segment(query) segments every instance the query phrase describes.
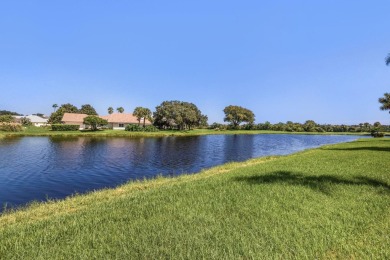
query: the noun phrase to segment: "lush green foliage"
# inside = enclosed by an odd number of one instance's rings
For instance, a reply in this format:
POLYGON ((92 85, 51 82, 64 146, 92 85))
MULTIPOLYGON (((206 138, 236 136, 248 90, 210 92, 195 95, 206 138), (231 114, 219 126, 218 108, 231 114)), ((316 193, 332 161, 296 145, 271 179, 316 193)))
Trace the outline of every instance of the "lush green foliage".
POLYGON ((67 103, 62 105, 54 112, 53 112, 48 120, 48 123, 51 124, 60 124, 62 120, 64 113, 78 113, 79 111, 77 107, 71 104, 67 103))
POLYGON ((20 123, 24 126, 31 126, 32 124, 30 119, 25 117, 21 117, 23 118, 20 118, 20 123))
POLYGON ((154 125, 161 129, 177 129, 181 130, 188 129, 190 130, 194 127, 202 125, 207 124, 207 116, 203 115, 196 105, 192 103, 179 101, 164 101, 160 105, 156 107, 156 111, 153 113, 154 125))
POLYGON ((225 107, 223 111, 225 115, 224 121, 232 124, 233 128, 237 128, 242 122, 246 122, 250 124, 252 124, 253 123, 255 119, 255 115, 254 114, 251 110, 244 108, 240 106, 235 106, 232 105, 225 107))
POLYGON ((52 131, 74 131, 79 130, 80 126, 78 125, 62 124, 52 124, 51 127, 52 131))
POLYGON ((152 125, 146 125, 148 126, 144 126, 143 129, 144 132, 158 132, 159 130, 159 129, 152 125))
POLYGON ((133 115, 136 116, 139 123, 139 125, 142 118, 143 120, 143 125, 145 128, 145 124, 146 120, 152 121, 152 111, 151 113, 150 109, 142 107, 136 107, 133 112, 133 115))
POLYGON ((15 118, 11 115, 0 115, 0 122, 2 122, 9 123, 14 122, 15 118))
POLYGON ((125 127, 125 131, 128 131, 139 132, 143 131, 143 127, 139 125, 133 124, 129 124, 125 127))
POLYGON ((372 130, 383 132, 390 131, 390 125, 382 125, 378 122, 376 122, 372 125, 368 123, 362 123, 358 125, 341 125, 319 124, 316 123, 312 120, 307 120, 304 124, 298 123, 294 123, 290 121, 284 123, 280 122, 276 124, 272 124, 268 121, 264 123, 254 124, 245 124, 235 128, 232 127, 232 125, 227 125, 214 123, 208 128, 213 129, 222 130, 231 128, 235 129, 250 130, 263 130, 272 131, 295 132, 315 132, 320 133, 329 132, 333 133, 342 132, 342 133, 346 132, 355 133, 366 132, 370 133, 372 130))
POLYGON ((108 121, 97 116, 91 115, 84 118, 83 123, 89 126, 91 126, 90 127, 92 131, 96 131, 99 126, 103 126, 108 124, 108 121))
POLYGON ((96 192, 83 196, 78 196, 62 201, 32 206, 27 210, 6 214, 0 217, 0 255, 5 259, 24 259, 28 258, 43 259, 101 259, 247 259, 390 259, 390 217, 390 177, 388 171, 388 163, 390 159, 390 141, 385 139, 369 139, 356 142, 329 146, 288 156, 263 158, 241 163, 233 163, 214 168, 201 173, 173 178, 160 178, 150 181, 127 184, 112 190, 96 192))
MULTIPOLYGON (((384 93, 384 97, 379 98, 378 102, 382 104, 383 105, 379 108, 382 110, 390 110, 390 93, 384 93)), ((390 114, 390 111, 389 112, 390 114)))
POLYGON ((82 105, 78 113, 90 115, 98 115, 96 111, 91 105, 87 104, 83 105, 82 105))
POLYGON ((18 132, 23 130, 23 129, 22 125, 18 123, 8 122, 0 122, 0 131, 9 132, 18 132))
POLYGON ((124 108, 123 107, 119 107, 116 109, 119 113, 123 113, 124 112, 124 108))
POLYGON ((159 131, 155 126, 151 125, 146 126, 142 126, 134 124, 130 124, 126 126, 125 131, 138 132, 157 132, 159 131))
POLYGON ((113 114, 114 110, 113 107, 109 107, 108 110, 108 114, 113 114))

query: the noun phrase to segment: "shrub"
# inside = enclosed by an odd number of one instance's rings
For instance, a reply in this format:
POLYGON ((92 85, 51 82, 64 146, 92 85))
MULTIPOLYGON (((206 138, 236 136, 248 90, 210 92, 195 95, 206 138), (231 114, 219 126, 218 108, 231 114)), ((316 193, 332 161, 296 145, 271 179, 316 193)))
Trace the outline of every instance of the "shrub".
POLYGON ((52 127, 52 131, 75 131, 79 130, 80 126, 78 125, 59 124, 54 124, 50 127, 52 127))
POLYGON ((152 125, 147 125, 149 126, 145 126, 143 129, 143 131, 148 132, 155 132, 159 131, 157 127, 156 129, 156 127, 152 125))
POLYGON ((372 137, 377 138, 384 137, 384 133, 383 132, 379 132, 379 131, 374 130, 372 131, 371 132, 371 136, 374 136, 372 137))
POLYGON ((18 132, 23 130, 23 128, 21 124, 17 123, 1 122, 0 125, 0 131, 14 132, 18 132))
POLYGON ((155 132, 159 131, 155 126, 151 125, 145 126, 145 127, 135 124, 128 124, 125 129, 126 131, 141 132, 155 132))
POLYGON ((212 123, 214 124, 209 125, 209 127, 207 128, 212 129, 219 130, 223 130, 227 129, 227 125, 218 123, 216 122, 212 123))
POLYGON ((24 126, 31 126, 32 124, 31 120, 29 118, 23 117, 20 119, 20 123, 24 126))
POLYGON ((143 128, 140 126, 136 124, 130 124, 126 126, 125 131, 141 132, 143 131, 143 128))
POLYGON ((3 122, 10 123, 14 121, 14 117, 11 115, 0 115, 0 122, 3 122))

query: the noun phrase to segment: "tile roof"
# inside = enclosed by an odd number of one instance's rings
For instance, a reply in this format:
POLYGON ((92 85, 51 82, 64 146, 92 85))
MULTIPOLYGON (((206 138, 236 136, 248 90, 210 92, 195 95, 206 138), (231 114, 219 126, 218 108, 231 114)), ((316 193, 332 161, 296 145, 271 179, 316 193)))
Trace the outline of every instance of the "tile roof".
POLYGON ((78 122, 83 123, 84 118, 88 116, 87 114, 68 113, 64 113, 62 120, 62 122, 78 122))
MULTIPOLYGON (((138 124, 137 116, 136 118, 133 114, 117 113, 116 113, 104 116, 99 116, 99 117, 108 121, 108 123, 117 123, 138 124)), ((84 118, 88 116, 87 114, 68 113, 64 113, 62 120, 62 122, 76 122, 83 123, 84 118)), ((145 124, 150 126, 151 122, 148 120, 146 120, 145 124)), ((143 120, 141 118, 141 124, 143 124, 143 120)))
MULTIPOLYGON (((105 119, 110 123, 119 123, 138 124, 137 116, 136 118, 133 114, 127 113, 129 114, 121 113, 115 113, 105 116, 99 116, 104 119, 105 119)), ((146 120, 145 124, 150 124, 152 123, 148 120, 146 120)), ((143 124, 143 120, 141 120, 141 124, 143 124)))

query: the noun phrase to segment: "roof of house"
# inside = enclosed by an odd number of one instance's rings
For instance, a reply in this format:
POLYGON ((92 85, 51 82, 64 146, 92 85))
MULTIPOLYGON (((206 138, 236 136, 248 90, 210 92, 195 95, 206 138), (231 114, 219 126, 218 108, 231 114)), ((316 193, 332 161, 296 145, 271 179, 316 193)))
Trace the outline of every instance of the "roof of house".
MULTIPOLYGON (((128 114, 122 113, 115 113, 105 116, 101 116, 101 118, 105 119, 110 123, 124 123, 133 124, 137 124, 139 123, 136 117, 132 114, 126 113, 128 114)), ((146 119, 145 124, 151 124, 151 123, 148 119, 147 121, 146 119)), ((143 120, 141 120, 141 123, 143 123, 143 120)))
POLYGON ((64 113, 62 120, 62 122, 76 122, 83 123, 84 118, 88 116, 87 114, 68 113, 64 113))
POLYGON ((29 115, 27 116, 15 116, 15 118, 19 119, 24 118, 28 118, 33 123, 47 123, 48 119, 43 118, 35 115, 29 115))

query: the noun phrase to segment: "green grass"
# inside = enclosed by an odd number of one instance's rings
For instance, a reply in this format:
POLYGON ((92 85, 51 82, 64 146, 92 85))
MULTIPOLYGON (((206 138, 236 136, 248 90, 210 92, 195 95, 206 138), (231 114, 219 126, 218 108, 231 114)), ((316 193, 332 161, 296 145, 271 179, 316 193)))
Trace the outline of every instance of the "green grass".
POLYGON ((198 174, 130 183, 116 188, 73 197, 60 201, 32 205, 28 208, 0 216, 0 259, 89 259, 93 258, 144 259, 202 259, 390 259, 390 139, 380 138, 328 146, 287 156, 260 158, 241 163, 232 163, 206 170, 198 174))
POLYGON ((311 134, 334 135, 334 134, 341 135, 368 135, 368 133, 353 133, 349 132, 337 133, 333 133, 329 132, 325 133, 321 133, 293 132, 275 131, 265 130, 222 130, 198 129, 184 131, 174 130, 169 130, 154 132, 132 132, 121 130, 112 130, 90 131, 52 131, 48 129, 39 127, 27 127, 24 131, 18 132, 4 132, 0 131, 0 138, 8 136, 72 136, 117 137, 153 137, 176 136, 197 136, 202 135, 225 134, 311 134))

